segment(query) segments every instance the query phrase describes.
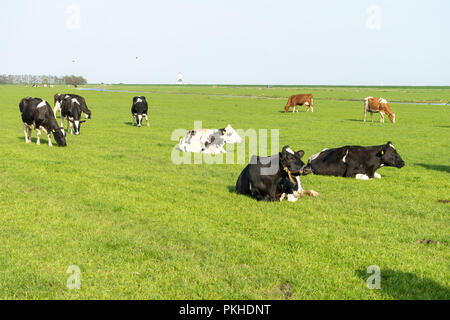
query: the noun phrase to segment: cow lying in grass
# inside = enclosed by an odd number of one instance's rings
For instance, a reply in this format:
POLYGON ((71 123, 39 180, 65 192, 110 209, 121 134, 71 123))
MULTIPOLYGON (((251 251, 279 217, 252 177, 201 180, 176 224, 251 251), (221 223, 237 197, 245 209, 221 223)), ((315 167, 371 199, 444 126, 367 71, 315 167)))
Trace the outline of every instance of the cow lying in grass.
POLYGON ((381 178, 381 175, 375 172, 381 167, 388 166, 402 168, 405 164, 393 145, 390 141, 383 145, 372 146, 368 147, 356 146, 346 146, 338 148, 326 149, 310 157, 308 163, 311 169, 314 174, 347 177, 353 177, 362 180, 368 180, 374 178, 381 178))
POLYGON ((281 201, 287 196, 288 201, 293 202, 297 201, 300 196, 307 195, 318 196, 319 194, 313 190, 303 190, 301 184, 300 175, 306 175, 311 172, 309 166, 304 164, 301 159, 304 154, 303 149, 295 152, 288 146, 284 146, 280 153, 269 157, 252 156, 250 162, 241 173, 236 183, 236 193, 248 195, 259 201, 281 201))
POLYGON ((41 129, 47 134, 48 140, 48 145, 52 147, 51 136, 52 132, 56 141, 59 146, 66 146, 66 142, 64 129, 58 126, 57 121, 51 108, 47 101, 39 98, 34 98, 28 97, 22 99, 19 104, 24 131, 26 143, 31 143, 31 130, 35 128, 37 135, 37 140, 36 144, 40 146, 41 129))
POLYGON ((184 138, 180 139, 179 146, 180 150, 186 152, 201 152, 209 154, 214 154, 227 153, 223 146, 227 143, 241 143, 242 139, 232 127, 229 124, 226 128, 220 129, 206 129, 192 130, 186 133, 184 138))

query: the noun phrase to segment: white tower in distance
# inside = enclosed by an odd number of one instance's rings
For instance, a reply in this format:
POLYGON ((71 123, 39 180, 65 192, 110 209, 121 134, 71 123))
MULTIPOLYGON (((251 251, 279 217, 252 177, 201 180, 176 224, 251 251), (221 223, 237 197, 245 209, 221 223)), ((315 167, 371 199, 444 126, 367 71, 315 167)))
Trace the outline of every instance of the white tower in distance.
POLYGON ((183 85, 184 83, 183 84, 182 73, 180 72, 178 73, 177 84, 179 85, 183 85))

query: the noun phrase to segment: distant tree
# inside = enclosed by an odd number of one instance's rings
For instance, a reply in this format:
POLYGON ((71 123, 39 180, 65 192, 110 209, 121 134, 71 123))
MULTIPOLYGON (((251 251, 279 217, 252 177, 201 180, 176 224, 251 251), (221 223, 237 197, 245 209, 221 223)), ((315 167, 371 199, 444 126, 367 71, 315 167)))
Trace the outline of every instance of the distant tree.
POLYGON ((66 76, 64 77, 65 83, 69 85, 73 85, 76 87, 79 85, 85 85, 87 82, 85 78, 81 76, 69 75, 71 76, 66 76))

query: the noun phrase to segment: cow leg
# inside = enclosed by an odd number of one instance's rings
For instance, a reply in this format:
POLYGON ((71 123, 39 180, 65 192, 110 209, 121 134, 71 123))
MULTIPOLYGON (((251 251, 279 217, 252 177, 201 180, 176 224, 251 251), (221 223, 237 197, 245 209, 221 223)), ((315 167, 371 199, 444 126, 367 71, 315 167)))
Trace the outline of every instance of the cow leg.
POLYGON ((374 178, 381 179, 381 175, 379 173, 375 172, 374 174, 374 178))
POLYGON ((380 110, 380 123, 384 123, 384 115, 380 110))
POLYGON ((52 147, 51 136, 51 134, 49 133, 47 133, 48 141, 48 146, 51 147, 52 147))
POLYGON ((51 146, 52 146, 51 139, 51 133, 47 131, 44 127, 41 126, 40 129, 43 130, 46 135, 47 135, 48 139, 48 145, 51 146))
POLYGON ((365 174, 356 174, 355 178, 359 180, 370 180, 369 176, 365 174))
POLYGON ((36 128, 37 141, 36 144, 39 145, 40 145, 40 141, 41 133, 40 129, 36 128))
POLYGON ((373 124, 373 112, 371 112, 371 121, 373 124))
POLYGON ((27 129, 28 133, 29 141, 28 143, 31 143, 31 138, 32 130, 29 126, 27 129))
POLYGON ((144 114, 146 121, 148 127, 149 127, 149 123, 148 116, 147 114, 144 114))
POLYGON ((28 127, 24 122, 23 124, 25 139, 26 144, 31 143, 31 133, 29 136, 28 131, 28 127))
POLYGON ((313 190, 302 190, 301 193, 303 195, 308 195, 314 197, 320 196, 319 195, 319 193, 313 190))
POLYGON ((132 115, 132 126, 134 126, 135 122, 135 115, 132 115))
POLYGON ((67 120, 68 132, 71 134, 73 134, 73 123, 71 121, 67 120))
POLYGON ((64 118, 60 112, 60 115, 61 127, 64 127, 64 118))

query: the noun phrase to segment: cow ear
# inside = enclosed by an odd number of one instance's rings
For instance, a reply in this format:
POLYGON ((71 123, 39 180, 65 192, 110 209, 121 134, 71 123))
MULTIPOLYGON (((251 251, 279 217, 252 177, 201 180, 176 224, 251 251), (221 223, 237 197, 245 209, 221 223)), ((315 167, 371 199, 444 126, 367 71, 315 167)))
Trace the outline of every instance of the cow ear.
POLYGON ((298 150, 300 151, 297 151, 297 153, 301 159, 304 155, 306 153, 302 150, 298 150))
POLYGON ((385 144, 388 145, 393 144, 391 143, 393 142, 389 141, 385 144))
POLYGON ((55 129, 52 129, 52 132, 55 133, 55 129))
POLYGON ((221 129, 222 136, 223 135, 227 134, 226 133, 226 129, 221 129))

